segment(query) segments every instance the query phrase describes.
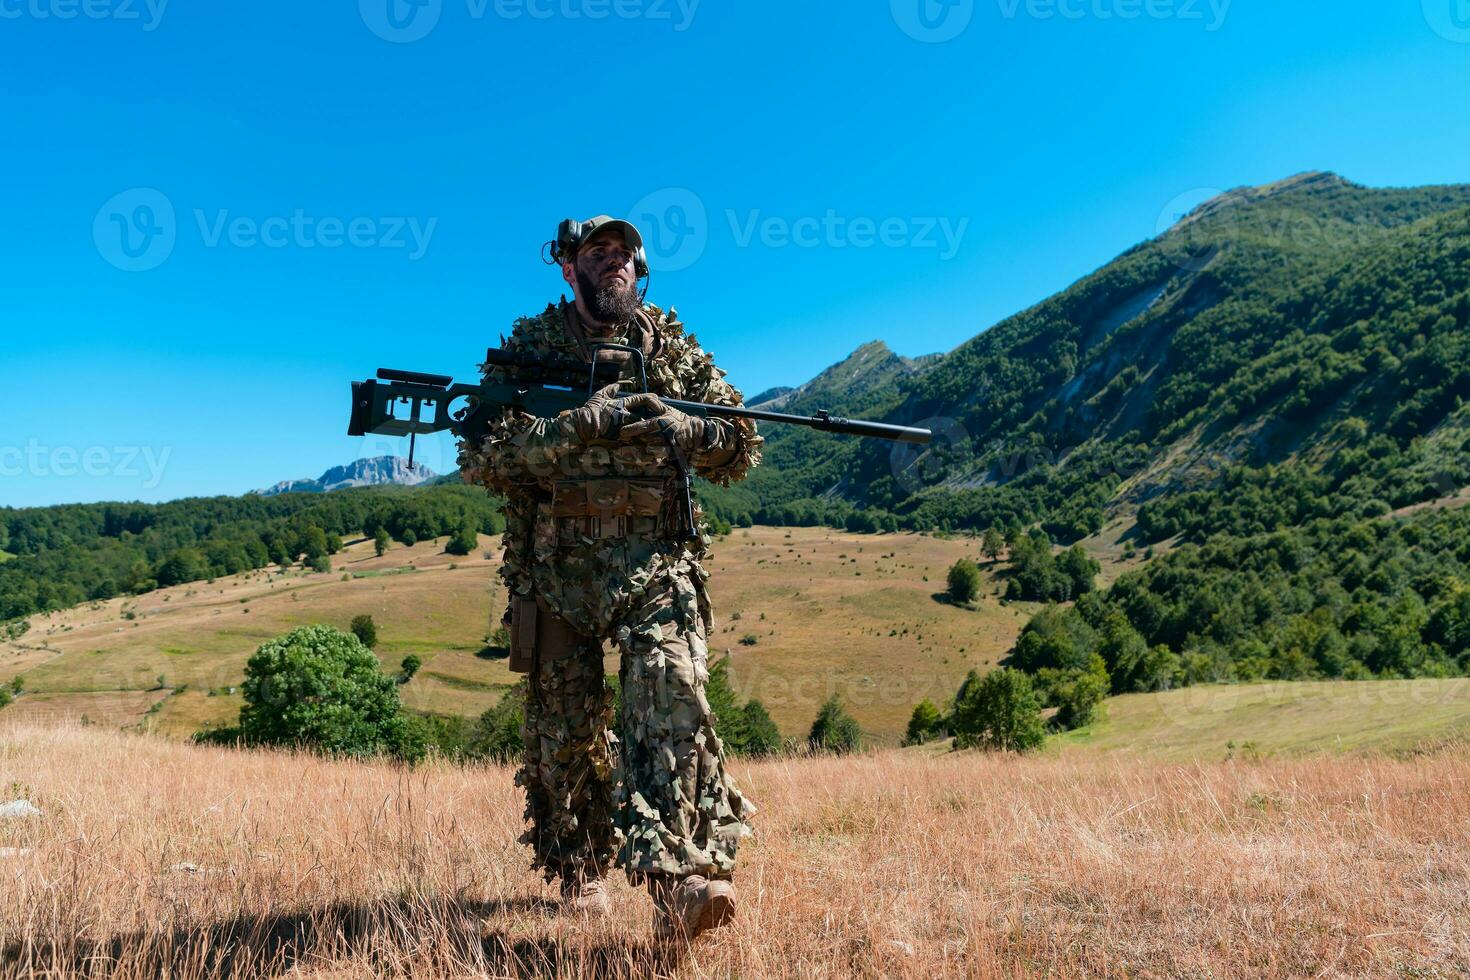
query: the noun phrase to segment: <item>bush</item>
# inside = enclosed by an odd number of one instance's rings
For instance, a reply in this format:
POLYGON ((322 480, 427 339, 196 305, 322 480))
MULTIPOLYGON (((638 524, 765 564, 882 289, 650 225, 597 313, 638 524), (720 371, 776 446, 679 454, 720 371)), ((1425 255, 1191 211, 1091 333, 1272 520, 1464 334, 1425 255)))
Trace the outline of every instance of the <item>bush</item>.
POLYGON ((308 567, 315 572, 322 573, 330 572, 332 568, 331 559, 325 552, 309 560, 308 567))
POLYGON ((354 636, 326 626, 306 626, 263 644, 247 662, 242 690, 246 702, 240 713, 240 734, 250 744, 299 746, 330 754, 361 756, 389 754, 414 762, 425 754, 422 734, 402 712, 396 683, 382 673, 371 651, 354 636))
POLYGON ((415 654, 409 654, 402 659, 401 664, 401 669, 403 681, 406 682, 412 679, 422 666, 422 661, 420 657, 415 654))
POLYGON ((524 725, 525 681, 505 692, 495 706, 481 714, 470 742, 470 753, 477 757, 488 758, 501 763, 512 761, 523 753, 524 747, 522 731, 524 725))
POLYGON ((467 556, 473 553, 478 545, 478 536, 474 528, 466 523, 451 537, 445 548, 446 553, 457 556, 467 556))
POLYGON ((982 677, 972 670, 963 683, 956 697, 952 720, 957 748, 979 748, 1024 752, 1040 747, 1045 739, 1041 709, 1029 676, 1011 668, 1001 668, 982 677))
POLYGON ((810 729, 808 744, 812 751, 844 755, 860 750, 862 746, 861 730, 854 719, 847 713, 840 698, 834 694, 821 708, 810 729))
POLYGON ((949 595, 956 604, 967 604, 974 601, 979 595, 982 581, 980 572, 976 564, 968 559, 960 559, 949 569, 947 582, 949 595))
POLYGON ((930 699, 925 699, 915 706, 903 743, 906 746, 921 745, 943 733, 943 718, 937 706, 930 699))
POLYGON ((378 641, 375 622, 370 614, 359 614, 352 619, 350 625, 350 631, 367 648, 374 649, 378 641))
POLYGON ((414 530, 410 528, 404 530, 400 538, 403 544, 410 547, 418 543, 418 537, 414 530))
POLYGON ((1059 709, 1053 721, 1056 727, 1065 731, 1086 726, 1099 719, 1102 705, 1111 688, 1110 677, 1101 655, 1093 654, 1086 669, 1054 672, 1057 676, 1051 683, 1051 702, 1059 709))

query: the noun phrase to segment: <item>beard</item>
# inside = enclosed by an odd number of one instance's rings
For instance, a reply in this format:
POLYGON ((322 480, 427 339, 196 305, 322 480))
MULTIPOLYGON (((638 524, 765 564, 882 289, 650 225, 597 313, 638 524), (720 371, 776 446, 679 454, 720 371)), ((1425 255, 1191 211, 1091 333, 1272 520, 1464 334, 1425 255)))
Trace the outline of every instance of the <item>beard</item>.
POLYGON ((617 326, 622 326, 633 322, 635 314, 642 307, 636 283, 625 283, 620 280, 601 286, 579 267, 576 272, 579 294, 587 299, 587 305, 596 319, 602 323, 617 326))

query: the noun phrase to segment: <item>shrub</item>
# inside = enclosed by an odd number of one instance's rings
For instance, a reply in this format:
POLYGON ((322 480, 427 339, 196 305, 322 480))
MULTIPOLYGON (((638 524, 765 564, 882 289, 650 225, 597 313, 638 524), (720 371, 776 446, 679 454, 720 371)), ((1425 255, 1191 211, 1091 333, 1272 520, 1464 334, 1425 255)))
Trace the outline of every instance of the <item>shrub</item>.
POLYGON ((352 619, 350 625, 350 631, 365 647, 372 649, 376 647, 378 640, 375 623, 371 614, 359 614, 352 619))
POLYGON ((1102 657, 1094 652, 1091 657, 1087 668, 1053 672, 1056 676, 1051 682, 1051 702, 1059 709, 1053 721, 1056 727, 1065 731, 1090 725, 1099 718, 1101 705, 1109 693, 1111 684, 1109 675, 1102 657))
POLYGON ((402 659, 401 666, 402 677, 405 682, 412 679, 422 666, 422 659, 415 654, 409 654, 402 659))
POLYGON ((947 582, 950 597, 956 604, 967 604, 974 601, 979 596, 981 585, 981 574, 976 564, 968 559, 960 559, 949 569, 947 582))
POLYGON ((982 677, 972 670, 963 683, 956 697, 952 722, 957 748, 975 747, 1022 752, 1033 750, 1043 744, 1045 737, 1041 709, 1029 676, 1011 668, 1001 668, 982 677))
POLYGON ((326 626, 303 626, 262 645, 247 663, 242 687, 245 703, 240 712, 240 731, 244 741, 255 744, 299 746, 330 754, 358 756, 390 754, 411 762, 423 756, 425 747, 420 733, 402 712, 395 682, 382 673, 371 651, 354 636, 326 626))
POLYGON ((478 536, 474 528, 466 523, 450 538, 445 548, 446 553, 457 556, 468 556, 478 547, 478 536))
POLYGON ((848 714, 840 698, 834 694, 821 708, 810 729, 808 744, 812 751, 844 755, 860 750, 862 746, 861 730, 854 719, 848 714))
POLYGON ((470 753, 475 756, 492 759, 498 762, 509 762, 520 756, 524 748, 522 733, 524 722, 525 683, 522 682, 506 692, 494 706, 483 713, 479 719, 470 740, 470 753))
POLYGON ((418 537, 414 530, 410 528, 404 530, 400 539, 405 546, 412 546, 418 543, 418 537))
POLYGON ((332 568, 330 556, 324 553, 309 560, 308 567, 315 572, 322 573, 330 572, 332 568))

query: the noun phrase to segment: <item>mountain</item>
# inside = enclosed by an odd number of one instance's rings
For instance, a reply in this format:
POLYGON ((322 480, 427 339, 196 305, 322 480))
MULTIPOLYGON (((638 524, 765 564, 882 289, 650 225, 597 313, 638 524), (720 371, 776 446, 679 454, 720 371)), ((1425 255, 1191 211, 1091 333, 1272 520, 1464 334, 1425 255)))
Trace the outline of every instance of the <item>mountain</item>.
POLYGON ((753 408, 765 408, 777 399, 795 390, 792 386, 776 386, 763 391, 746 399, 746 404, 753 408))
POLYGON ((911 376, 939 358, 937 354, 915 359, 906 358, 896 354, 880 339, 861 346, 842 361, 826 369, 810 381, 793 388, 774 388, 751 400, 752 407, 771 411, 800 412, 800 406, 830 408, 859 404, 868 393, 886 389, 899 379, 911 376))
MULTIPOLYGON (((780 400, 786 411, 823 398, 833 410, 935 428, 937 441, 926 453, 769 426, 766 462, 738 493, 710 497, 765 521, 860 512, 891 517, 898 526, 966 528, 1041 523, 1054 537, 1069 541, 1098 530, 1109 516, 1147 515, 1151 505, 1287 463, 1327 484, 1317 496, 1345 509, 1381 500, 1398 509, 1470 483, 1460 448, 1470 425, 1459 404, 1470 397, 1470 332, 1466 293, 1470 270, 1470 186, 1375 189, 1321 171, 1227 192, 1193 210, 1161 236, 1136 246, 1063 292, 980 333, 945 356, 904 364, 880 345, 869 345, 780 400), (1344 451, 1366 452, 1373 439, 1389 440, 1370 454, 1394 456, 1398 471, 1368 473, 1344 451)), ((1152 534, 1185 530, 1174 519, 1147 524, 1152 534)), ((1258 515, 1247 522, 1269 527, 1274 517, 1258 515)))
POLYGON ((383 456, 358 460, 349 464, 331 468, 316 479, 301 479, 282 481, 269 488, 256 491, 260 496, 271 496, 286 493, 319 493, 354 487, 387 485, 414 486, 438 479, 438 475, 417 462, 411 468, 406 459, 394 456, 383 456))

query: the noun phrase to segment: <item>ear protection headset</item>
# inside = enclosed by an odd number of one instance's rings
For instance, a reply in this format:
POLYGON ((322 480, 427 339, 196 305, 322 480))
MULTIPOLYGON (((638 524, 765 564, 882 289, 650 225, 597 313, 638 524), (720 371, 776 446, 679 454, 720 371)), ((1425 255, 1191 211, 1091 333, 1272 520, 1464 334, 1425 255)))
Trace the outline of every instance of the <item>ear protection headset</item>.
MULTIPOLYGON (((595 230, 590 223, 569 218, 563 220, 559 225, 556 238, 542 246, 542 260, 549 265, 559 265, 572 260, 585 239, 595 230)), ((641 245, 634 250, 635 276, 645 281, 639 300, 645 299, 650 284, 651 274, 645 247, 641 245)))

